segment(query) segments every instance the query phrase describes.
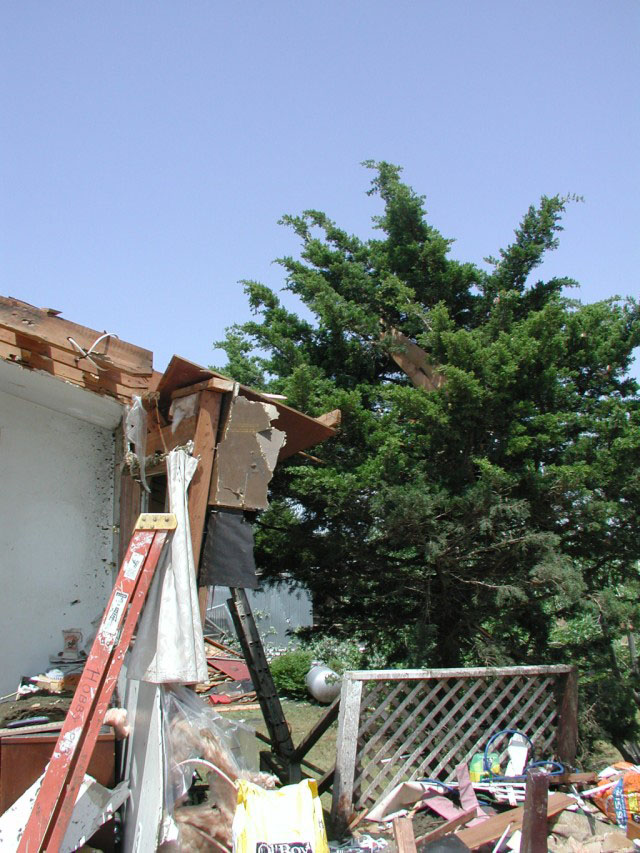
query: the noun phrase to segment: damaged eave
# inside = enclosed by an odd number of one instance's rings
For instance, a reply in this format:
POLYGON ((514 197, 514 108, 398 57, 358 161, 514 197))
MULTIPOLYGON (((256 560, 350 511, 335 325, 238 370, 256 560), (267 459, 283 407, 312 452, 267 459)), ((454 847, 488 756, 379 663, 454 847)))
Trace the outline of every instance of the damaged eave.
POLYGON ((144 393, 148 388, 152 373, 152 352, 121 340, 111 333, 88 328, 61 318, 56 310, 36 307, 15 298, 0 296, 0 359, 36 372, 49 374, 57 379, 100 395, 111 397, 128 405, 134 395, 144 393))
MULTIPOLYGON (((286 433, 286 442, 279 451, 278 462, 318 444, 335 435, 336 427, 339 422, 339 413, 336 411, 317 419, 304 414, 269 396, 242 385, 238 385, 238 394, 249 400, 275 406, 278 416, 270 423, 272 428, 286 433)), ((159 406, 161 410, 168 410, 174 392, 215 379, 228 383, 233 382, 218 372, 209 370, 180 357, 174 356, 156 387, 159 398, 159 406)), ((227 390, 233 386, 220 386, 220 390, 227 390)))

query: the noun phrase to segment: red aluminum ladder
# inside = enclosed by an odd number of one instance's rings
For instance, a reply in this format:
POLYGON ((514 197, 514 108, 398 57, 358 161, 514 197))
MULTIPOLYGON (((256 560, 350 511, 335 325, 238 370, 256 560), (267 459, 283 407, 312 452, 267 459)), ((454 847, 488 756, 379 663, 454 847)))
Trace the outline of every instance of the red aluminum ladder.
POLYGON ((109 601, 32 810, 16 853, 57 853, 61 847, 74 807, 78 792, 88 765, 112 694, 153 576, 168 538, 177 525, 174 514, 141 514, 137 522, 109 601))

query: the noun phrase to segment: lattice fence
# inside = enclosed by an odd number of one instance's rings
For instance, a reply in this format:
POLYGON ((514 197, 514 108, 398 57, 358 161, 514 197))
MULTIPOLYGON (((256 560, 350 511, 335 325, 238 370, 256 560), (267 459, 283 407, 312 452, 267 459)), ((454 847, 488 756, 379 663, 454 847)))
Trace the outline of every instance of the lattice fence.
MULTIPOLYGON (((553 754, 570 763, 575 758, 577 722, 577 686, 574 668, 566 666, 356 672, 347 672, 343 680, 337 751, 336 775, 333 788, 333 815, 337 825, 346 824, 352 812, 367 809, 401 782, 427 777, 445 781, 454 778, 456 765, 469 761, 473 754, 483 750, 490 735, 504 728, 514 728, 526 733, 533 741, 538 755, 549 757, 553 754)), ((508 738, 495 744, 506 753, 508 738)))

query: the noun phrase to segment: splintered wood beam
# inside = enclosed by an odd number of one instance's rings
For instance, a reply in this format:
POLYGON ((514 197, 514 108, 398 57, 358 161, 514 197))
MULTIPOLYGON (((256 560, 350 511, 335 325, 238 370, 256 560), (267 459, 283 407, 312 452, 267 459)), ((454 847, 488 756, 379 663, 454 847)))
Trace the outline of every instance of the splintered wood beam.
POLYGON ((428 391, 438 390, 445 383, 445 376, 437 370, 430 360, 426 352, 397 329, 393 328, 383 334, 383 338, 389 337, 395 347, 389 354, 392 359, 410 379, 414 386, 423 388, 428 391))
POLYGON ((199 458, 199 463, 189 489, 188 507, 192 545, 195 567, 199 566, 213 465, 222 396, 220 392, 205 390, 201 394, 194 439, 194 455, 199 458))
POLYGON ((395 817, 392 822, 395 841, 399 853, 417 853, 416 843, 411 819, 407 817, 395 817))
POLYGON ((170 451, 176 447, 185 445, 190 440, 194 440, 196 431, 197 421, 197 417, 193 416, 182 420, 174 431, 171 424, 162 428, 156 423, 150 423, 147 436, 146 454, 147 458, 157 453, 164 453, 170 451))
POLYGON ((228 392, 233 391, 235 384, 233 380, 214 377, 214 378, 175 390, 170 395, 172 400, 178 399, 200 391, 207 390, 222 392, 228 392))
POLYGON ((325 426, 334 429, 338 427, 341 423, 342 414, 340 409, 336 409, 316 417, 315 420, 325 426))
MULTIPOLYGON (((0 296, 0 325, 20 334, 48 344, 76 356, 81 355, 70 342, 70 336, 84 349, 89 350, 104 333, 66 320, 46 309, 41 309, 19 300, 0 296)), ((130 374, 150 376, 152 371, 152 352, 121 340, 113 335, 100 341, 95 350, 97 358, 102 357, 116 368, 121 369, 130 374)))

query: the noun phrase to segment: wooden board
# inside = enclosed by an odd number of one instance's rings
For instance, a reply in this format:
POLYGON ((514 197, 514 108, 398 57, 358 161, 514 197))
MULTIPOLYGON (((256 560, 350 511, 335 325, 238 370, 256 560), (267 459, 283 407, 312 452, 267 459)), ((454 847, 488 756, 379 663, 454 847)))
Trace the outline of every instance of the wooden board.
POLYGON ((395 817, 392 822, 394 837, 397 847, 398 853, 417 853, 416 844, 413 831, 413 827, 411 819, 407 817, 395 817))
MULTIPOLYGON (((48 343, 73 354, 74 348, 67 338, 71 337, 87 351, 103 333, 66 320, 44 310, 12 298, 0 297, 0 325, 17 332, 48 343)), ((96 352, 105 355, 115 367, 120 368, 131 374, 150 375, 152 371, 152 353, 149 351, 111 336, 96 346, 96 352)))
POLYGON ((171 425, 160 427, 149 418, 149 424, 147 436, 147 442, 145 452, 147 457, 152 456, 157 453, 164 453, 170 451, 176 447, 185 445, 189 440, 193 440, 195 436, 197 421, 197 416, 193 416, 182 420, 174 431, 171 425))
MULTIPOLYGON (((482 823, 457 833, 458 838, 471 849, 474 849, 498 839, 511 823, 510 832, 521 829, 524 815, 524 807, 519 807, 491 817, 482 823)), ((554 793, 549 796, 547 806, 547 818, 557 814, 577 802, 573 798, 561 793, 554 793)))
MULTIPOLYGON (((335 429, 280 402, 240 384, 238 393, 250 400, 274 405, 278 411, 278 418, 271 423, 273 427, 287 433, 287 440, 279 455, 279 461, 321 442, 335 434, 335 429)), ((160 408, 168 409, 173 391, 215 378, 229 381, 229 377, 225 377, 217 372, 208 370, 183 358, 174 355, 157 387, 160 397, 160 408)))
POLYGON ((30 352, 0 341, 0 357, 6 361, 15 363, 25 368, 42 371, 55 377, 99 394, 113 397, 121 402, 129 404, 135 393, 142 394, 146 390, 144 385, 138 388, 134 388, 124 385, 118 381, 118 375, 112 371, 104 372, 98 375, 73 367, 61 363, 53 359, 41 355, 36 352, 30 352))
POLYGON ((213 391, 202 391, 194 439, 194 454, 200 460, 190 485, 188 496, 188 506, 194 562, 197 570, 199 566, 213 465, 222 397, 221 393, 213 391))
POLYGON ((174 355, 164 373, 159 381, 155 390, 159 393, 159 404, 162 409, 168 409, 171 401, 172 392, 179 389, 209 380, 215 375, 209 370, 178 356, 174 355))
POLYGON ((33 366, 38 369, 46 369, 53 361, 58 367, 58 371, 61 376, 67 368, 67 376, 71 380, 78 375, 72 371, 78 370, 81 375, 87 373, 98 379, 103 378, 109 381, 135 390, 141 393, 147 390, 149 375, 130 374, 124 369, 109 365, 99 370, 86 359, 79 357, 80 353, 61 349, 46 342, 0 326, 0 342, 3 346, 3 351, 14 360, 20 360, 26 363, 33 361, 33 366))

